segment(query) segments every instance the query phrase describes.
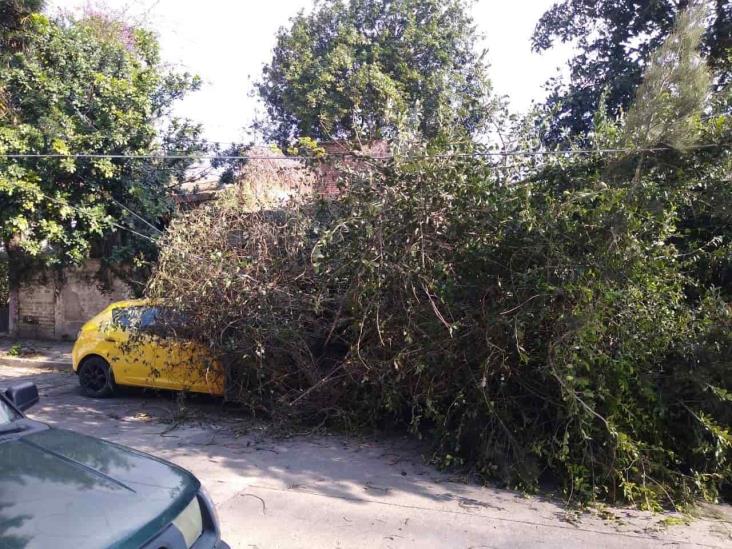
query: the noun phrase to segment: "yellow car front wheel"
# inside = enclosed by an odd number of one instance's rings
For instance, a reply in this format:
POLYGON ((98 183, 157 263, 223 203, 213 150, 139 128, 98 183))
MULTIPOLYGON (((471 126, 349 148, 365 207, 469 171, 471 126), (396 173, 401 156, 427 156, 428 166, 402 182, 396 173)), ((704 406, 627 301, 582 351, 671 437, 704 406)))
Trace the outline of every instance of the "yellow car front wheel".
POLYGON ((116 387, 113 373, 107 361, 98 356, 93 356, 85 359, 80 365, 78 369, 78 375, 82 393, 87 396, 94 398, 105 398, 111 396, 114 392, 116 387))

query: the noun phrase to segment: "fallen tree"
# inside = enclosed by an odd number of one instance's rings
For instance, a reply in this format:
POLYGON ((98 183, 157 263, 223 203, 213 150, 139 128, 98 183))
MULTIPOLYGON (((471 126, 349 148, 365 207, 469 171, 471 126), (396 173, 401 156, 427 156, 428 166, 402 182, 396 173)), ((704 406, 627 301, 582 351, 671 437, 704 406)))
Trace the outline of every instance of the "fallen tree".
MULTIPOLYGON (((257 413, 350 426, 398 424, 433 442, 435 463, 468 467, 485 477, 533 491, 545 478, 558 481, 569 499, 624 501, 646 508, 680 505, 698 498, 715 500, 732 479, 732 314, 725 274, 729 269, 730 209, 728 189, 730 118, 721 114, 704 125, 676 119, 665 131, 652 116, 655 140, 662 143, 683 131, 683 147, 632 142, 650 134, 636 126, 598 121, 597 147, 634 147, 628 152, 558 156, 536 169, 520 170, 522 180, 507 185, 475 144, 397 152, 394 159, 343 172, 343 193, 331 202, 308 196, 273 207, 254 208, 246 180, 212 204, 176 220, 163 240, 160 262, 148 292, 188 313, 192 337, 208 344, 229 372, 229 396, 257 413), (689 134, 717 146, 695 149, 689 145, 689 134)), ((643 125, 647 113, 640 105, 630 118, 643 125)), ((701 103, 688 102, 685 116, 692 117, 701 103)), ((682 108, 655 107, 678 116, 682 108)))

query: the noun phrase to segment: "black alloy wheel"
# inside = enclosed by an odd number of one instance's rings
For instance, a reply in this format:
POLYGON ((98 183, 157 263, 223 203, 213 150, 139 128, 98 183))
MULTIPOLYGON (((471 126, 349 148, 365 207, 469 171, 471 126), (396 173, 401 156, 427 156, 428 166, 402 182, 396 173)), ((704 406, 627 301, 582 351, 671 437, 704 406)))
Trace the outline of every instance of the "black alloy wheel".
POLYGON ((114 392, 115 386, 113 374, 109 365, 105 360, 100 357, 89 357, 83 361, 78 370, 79 381, 83 394, 93 398, 103 398, 111 396, 114 392))

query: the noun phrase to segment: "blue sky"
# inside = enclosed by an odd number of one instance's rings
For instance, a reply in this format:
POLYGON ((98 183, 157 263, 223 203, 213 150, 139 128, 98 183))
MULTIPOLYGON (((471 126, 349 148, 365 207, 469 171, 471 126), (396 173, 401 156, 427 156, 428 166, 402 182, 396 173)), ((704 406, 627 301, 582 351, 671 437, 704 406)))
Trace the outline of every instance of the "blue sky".
MULTIPOLYGON (((260 108, 256 99, 249 96, 252 80, 258 78, 262 65, 270 59, 276 30, 301 9, 310 9, 314 0, 270 0, 266 2, 249 0, 107 0, 93 3, 121 12, 134 21, 144 24, 158 33, 164 59, 175 67, 199 74, 204 82, 202 90, 182 101, 177 108, 176 113, 204 123, 208 140, 224 142, 248 140, 247 127, 260 108)), ((556 0, 478 0, 473 9, 473 15, 480 30, 485 36, 482 46, 489 50, 490 73, 496 93, 508 95, 515 110, 524 110, 530 106, 532 100, 544 98, 543 83, 565 64, 571 52, 570 46, 561 46, 540 55, 531 52, 529 38, 540 16, 556 0)), ((90 0, 48 0, 50 13, 59 9, 74 10, 88 4, 90 0)))

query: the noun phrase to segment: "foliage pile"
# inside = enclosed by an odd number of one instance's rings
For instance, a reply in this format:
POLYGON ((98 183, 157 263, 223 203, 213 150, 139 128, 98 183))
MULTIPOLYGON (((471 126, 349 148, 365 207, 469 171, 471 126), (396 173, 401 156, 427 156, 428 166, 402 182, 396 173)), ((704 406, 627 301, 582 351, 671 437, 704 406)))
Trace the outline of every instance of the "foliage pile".
POLYGON ((675 244, 674 201, 660 201, 657 185, 606 184, 597 175, 559 188, 553 178, 513 187, 496 187, 490 168, 476 161, 421 160, 395 164, 367 179, 355 179, 338 204, 303 204, 271 212, 243 213, 238 192, 181 221, 170 230, 152 290, 191 314, 195 334, 220 354, 239 385, 231 396, 257 410, 316 419, 325 416, 351 423, 403 422, 436 442, 436 459, 443 463, 469 463, 486 475, 531 488, 548 472, 561 479, 569 493, 582 498, 626 499, 648 507, 701 495, 711 499, 730 472, 732 314, 713 289, 692 306, 685 297, 685 287, 695 282, 686 275, 675 244))
POLYGON ((557 156, 535 169, 519 165, 520 182, 508 184, 485 159, 483 147, 456 139, 394 148, 395 159, 343 169, 344 193, 332 202, 306 198, 274 209, 251 211, 252 196, 246 185, 233 189, 221 200, 178 220, 166 235, 159 268, 149 288, 152 296, 167 300, 191 317, 191 336, 205 343, 224 361, 229 375, 229 396, 259 412, 352 425, 400 424, 433 441, 435 462, 469 466, 482 475, 532 490, 548 478, 559 482, 570 500, 623 500, 647 508, 680 504, 698 497, 713 500, 732 479, 732 319, 730 274, 732 233, 730 191, 732 119, 725 112, 729 94, 711 100, 697 94, 706 78, 690 31, 702 16, 699 12, 681 20, 682 32, 668 40, 658 53, 625 123, 598 117, 592 145, 610 149, 631 146, 632 153, 557 156), (658 80, 672 83, 656 94, 658 80))

